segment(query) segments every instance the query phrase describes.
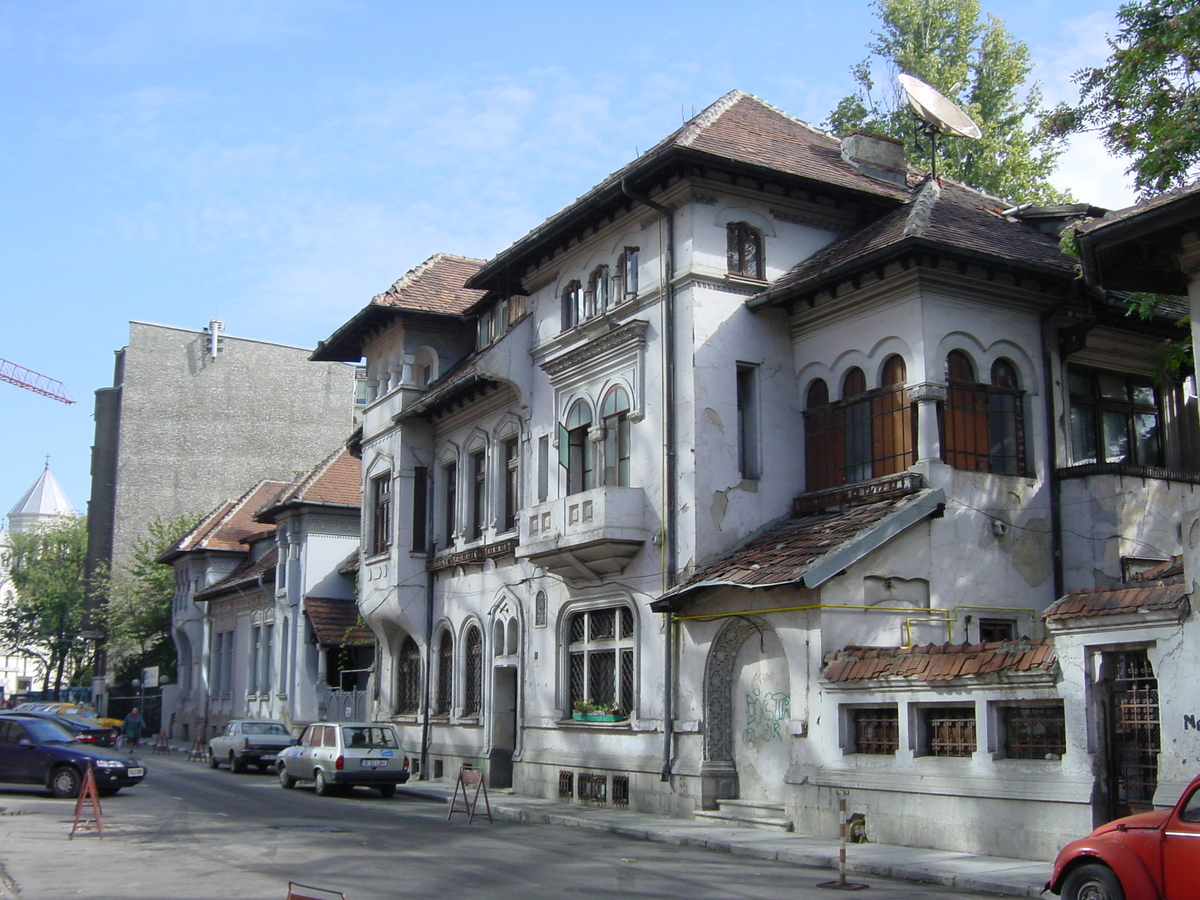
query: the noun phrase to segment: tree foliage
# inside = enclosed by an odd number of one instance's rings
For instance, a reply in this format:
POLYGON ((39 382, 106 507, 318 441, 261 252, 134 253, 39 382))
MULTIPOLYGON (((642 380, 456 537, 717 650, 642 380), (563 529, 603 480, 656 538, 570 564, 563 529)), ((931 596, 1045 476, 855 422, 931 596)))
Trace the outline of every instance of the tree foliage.
POLYGON ((979 0, 874 0, 882 28, 867 46, 872 55, 850 69, 859 90, 842 100, 824 123, 838 135, 861 130, 903 140, 914 163, 913 148, 922 147, 928 162, 929 146, 895 78, 902 71, 927 82, 961 107, 980 126, 984 137, 976 141, 960 137, 939 138, 938 171, 1013 202, 1063 202, 1070 198, 1047 182, 1063 149, 1063 136, 1051 132, 1043 123, 1041 91, 1036 82, 1025 88, 1031 68, 1028 46, 1011 38, 1002 21, 992 15, 981 22, 979 0))
POLYGON ((1054 126, 1059 134, 1091 128, 1098 129, 1111 153, 1133 158, 1127 171, 1134 179, 1135 185, 1143 194, 1161 191, 1189 182, 1200 171, 1200 6, 1193 0, 1149 0, 1122 4, 1116 15, 1121 27, 1115 38, 1109 37, 1110 57, 1104 66, 1081 70, 1074 76, 1081 94, 1078 106, 1061 105, 1055 112, 1054 126))
POLYGON ((10 535, 7 564, 15 595, 12 602, 0 608, 0 642, 9 653, 37 659, 45 691, 56 692, 66 686, 79 683, 87 674, 88 645, 78 636, 82 621, 86 581, 84 571, 87 542, 86 518, 71 518, 10 535))
POLYGON ((173 597, 175 592, 174 567, 156 562, 159 555, 178 541, 196 522, 197 516, 184 516, 174 519, 156 518, 147 523, 142 533, 134 540, 128 562, 118 567, 111 580, 108 605, 109 647, 116 679, 120 681, 136 676, 145 667, 158 666, 163 675, 174 676, 176 653, 171 634, 173 597))

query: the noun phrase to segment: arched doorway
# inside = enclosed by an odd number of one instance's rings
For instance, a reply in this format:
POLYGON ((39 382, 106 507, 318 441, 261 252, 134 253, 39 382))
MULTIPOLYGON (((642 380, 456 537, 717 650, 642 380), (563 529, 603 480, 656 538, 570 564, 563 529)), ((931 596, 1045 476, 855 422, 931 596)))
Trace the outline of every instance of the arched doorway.
POLYGON ((782 643, 770 625, 756 617, 739 617, 729 622, 713 643, 706 669, 705 688, 705 779, 703 805, 711 808, 717 799, 740 799, 778 802, 790 760, 790 740, 788 726, 791 715, 790 673, 782 643))

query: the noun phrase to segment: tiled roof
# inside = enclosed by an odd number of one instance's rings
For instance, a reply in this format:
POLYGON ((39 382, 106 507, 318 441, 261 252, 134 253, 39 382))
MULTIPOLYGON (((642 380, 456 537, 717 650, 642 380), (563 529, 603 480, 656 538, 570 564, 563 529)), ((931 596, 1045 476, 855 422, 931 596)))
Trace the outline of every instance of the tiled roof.
POLYGON ((362 477, 360 460, 343 447, 334 453, 281 491, 255 515, 260 521, 269 520, 271 515, 286 506, 304 504, 360 508, 362 477))
POLYGON ((1143 584, 1105 589, 1071 591, 1047 608, 1042 617, 1047 622, 1075 619, 1137 614, 1155 611, 1178 611, 1187 609, 1188 599, 1188 589, 1181 578, 1173 578, 1156 584, 1143 584))
POLYGON ((187 552, 204 550, 245 551, 244 539, 262 531, 261 525, 254 520, 254 513, 288 486, 286 482, 265 480, 260 482, 236 500, 224 503, 203 519, 173 545, 157 557, 159 562, 168 562, 187 552))
POLYGON ((260 589, 265 591, 268 596, 273 596, 273 589, 264 586, 274 584, 278 555, 277 547, 273 546, 257 560, 248 558, 238 565, 226 578, 195 593, 193 599, 197 601, 209 601, 217 599, 226 594, 236 592, 240 595, 248 589, 260 589))
POLYGON ((310 358, 316 361, 356 361, 361 358, 363 345, 370 335, 389 322, 400 312, 462 316, 485 292, 464 287, 466 280, 480 269, 482 261, 439 252, 409 271, 386 290, 378 294, 350 320, 341 326, 325 341, 320 342, 310 358))
POLYGON ((924 491, 917 494, 857 505, 836 511, 790 519, 763 532, 738 549, 700 570, 682 584, 652 603, 651 610, 677 609, 684 595, 702 588, 727 586, 759 588, 802 583, 815 578, 819 565, 837 559, 836 572, 853 560, 845 557, 847 553, 867 552, 914 522, 936 514, 942 491, 924 491), (892 517, 895 530, 887 528, 892 517))
POLYGON ((312 597, 304 598, 304 606, 320 645, 358 644, 369 643, 374 639, 374 635, 363 623, 355 602, 351 599, 312 597))
POLYGON ((360 551, 357 547, 353 552, 347 555, 346 558, 339 563, 335 570, 338 574, 346 576, 354 576, 357 572, 360 562, 360 551))
POLYGON ((636 159, 613 174, 485 264, 469 284, 482 287, 505 275, 508 269, 593 208, 616 202, 627 203, 621 187, 623 181, 635 180, 662 167, 670 158, 703 155, 715 160, 758 167, 892 203, 907 198, 908 189, 864 175, 842 158, 839 138, 781 112, 757 97, 736 90, 729 92, 636 159))
POLYGON ((1060 252, 1057 241, 1031 225, 1001 214, 1005 206, 1002 201, 955 182, 927 180, 908 203, 867 226, 831 243, 783 275, 763 294, 751 300, 750 306, 760 306, 792 293, 814 289, 847 276, 866 265, 877 265, 881 258, 892 257, 915 245, 934 245, 948 251, 978 257, 989 257, 1010 266, 1073 278, 1076 261, 1060 252))
POLYGON ((971 676, 984 676, 999 673, 1052 673, 1057 663, 1054 644, 1050 639, 1020 640, 972 645, 933 644, 901 648, 885 648, 852 646, 833 652, 826 657, 822 674, 827 681, 840 684, 882 678, 903 678, 919 681, 946 681, 971 676))

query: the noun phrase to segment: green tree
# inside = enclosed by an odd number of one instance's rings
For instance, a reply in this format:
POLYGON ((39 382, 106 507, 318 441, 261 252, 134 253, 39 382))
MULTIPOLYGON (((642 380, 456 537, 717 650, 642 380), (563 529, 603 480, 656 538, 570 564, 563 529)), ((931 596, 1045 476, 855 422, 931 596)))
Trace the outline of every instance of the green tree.
POLYGON ((158 666, 161 674, 174 677, 176 666, 176 652, 171 634, 173 597, 175 592, 174 567, 156 562, 159 555, 174 544, 196 524, 197 516, 184 516, 174 519, 157 517, 146 524, 142 533, 134 540, 128 562, 119 566, 112 577, 108 594, 109 651, 113 659, 114 676, 119 683, 139 676, 142 667, 158 666))
POLYGON ((1135 185, 1144 195, 1188 183, 1200 171, 1200 7, 1195 0, 1147 0, 1141 3, 1127 2, 1116 12, 1121 28, 1115 38, 1109 38, 1110 58, 1104 66, 1080 70, 1074 77, 1081 90, 1078 106, 1061 105, 1055 112, 1054 125, 1059 134, 1088 129, 1098 129, 1111 153, 1133 159, 1127 171, 1134 179, 1135 185))
POLYGON ((10 535, 7 562, 15 596, 12 602, 0 608, 0 643, 9 653, 36 659, 41 670, 43 689, 57 696, 60 688, 77 683, 86 675, 87 646, 79 637, 85 590, 84 562, 87 544, 86 518, 71 518, 10 535))
POLYGON ((929 139, 924 136, 895 78, 901 72, 920 78, 954 101, 979 125, 984 135, 978 140, 959 137, 939 138, 938 171, 1012 202, 1064 202, 1071 198, 1047 182, 1063 149, 1063 136, 1049 130, 1041 112, 1042 95, 1036 82, 1025 87, 1031 68, 1028 45, 1013 39, 1000 19, 992 16, 981 22, 979 0, 874 0, 882 27, 868 47, 872 55, 850 69, 859 90, 841 100, 824 124, 840 136, 858 129, 903 140, 913 159, 912 149, 919 146, 929 153, 929 139))

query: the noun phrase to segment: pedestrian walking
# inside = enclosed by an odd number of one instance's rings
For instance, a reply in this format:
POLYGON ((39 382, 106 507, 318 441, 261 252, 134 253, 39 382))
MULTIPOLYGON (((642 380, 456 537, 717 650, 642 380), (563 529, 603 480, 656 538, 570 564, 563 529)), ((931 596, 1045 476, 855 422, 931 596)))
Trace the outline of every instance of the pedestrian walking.
POLYGON ((127 747, 131 750, 136 748, 138 742, 142 735, 145 728, 145 720, 140 716, 138 708, 135 706, 123 721, 122 732, 126 740, 127 747))

